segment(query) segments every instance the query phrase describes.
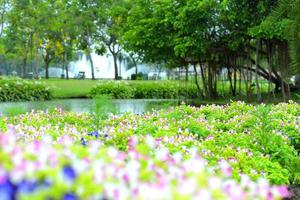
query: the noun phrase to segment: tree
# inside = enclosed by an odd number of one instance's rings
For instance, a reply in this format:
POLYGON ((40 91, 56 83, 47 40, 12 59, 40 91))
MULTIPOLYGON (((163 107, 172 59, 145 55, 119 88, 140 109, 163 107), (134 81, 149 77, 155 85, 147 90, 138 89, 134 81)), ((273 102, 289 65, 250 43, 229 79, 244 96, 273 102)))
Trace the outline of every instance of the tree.
POLYGON ((274 10, 271 14, 270 18, 268 19, 272 25, 280 23, 285 25, 284 26, 284 31, 281 33, 289 43, 290 52, 290 56, 292 60, 292 65, 294 72, 299 73, 300 69, 300 1, 298 0, 290 0, 292 1, 284 0, 280 0, 277 7, 274 10))
MULTIPOLYGON (((69 5, 68 9, 70 14, 71 14, 73 23, 72 23, 74 30, 76 34, 76 40, 75 44, 76 44, 78 50, 84 51, 90 63, 92 80, 95 80, 94 64, 92 58, 93 49, 97 49, 98 35, 102 27, 103 16, 102 14, 103 2, 98 0, 87 0, 89 1, 81 0, 72 0, 70 1, 66 1, 69 5)), ((99 50, 95 52, 100 52, 99 50)))
POLYGON ((38 12, 39 25, 37 30, 38 44, 45 66, 45 76, 47 80, 49 77, 49 69, 50 65, 53 60, 61 55, 63 51, 63 46, 61 40, 62 35, 61 31, 62 23, 59 19, 60 19, 60 6, 59 1, 53 1, 49 0, 47 1, 43 1, 35 4, 37 14, 38 12))
POLYGON ((33 7, 34 2, 28 1, 21 1, 13 0, 9 3, 11 8, 7 16, 7 21, 8 27, 5 28, 5 34, 6 46, 7 52, 12 52, 17 54, 21 56, 23 60, 22 64, 21 77, 25 77, 27 73, 27 64, 30 42, 32 39, 35 32, 36 19, 33 7))
POLYGON ((98 47, 101 53, 105 53, 104 48, 106 48, 113 58, 114 64, 114 78, 119 80, 119 75, 118 64, 118 59, 121 55, 123 48, 120 41, 121 37, 122 28, 127 25, 127 14, 128 10, 127 6, 127 2, 123 0, 111 0, 104 4, 103 3, 102 11, 103 21, 100 21, 99 27, 102 27, 98 35, 99 38, 98 47))
POLYGON ((126 30, 122 32, 122 43, 125 47, 126 50, 134 52, 145 62, 157 62, 166 63, 175 57, 174 48, 173 34, 175 32, 171 18, 167 18, 174 6, 171 0, 153 1, 147 1, 139 0, 134 2, 128 13, 131 14, 127 17, 126 30))

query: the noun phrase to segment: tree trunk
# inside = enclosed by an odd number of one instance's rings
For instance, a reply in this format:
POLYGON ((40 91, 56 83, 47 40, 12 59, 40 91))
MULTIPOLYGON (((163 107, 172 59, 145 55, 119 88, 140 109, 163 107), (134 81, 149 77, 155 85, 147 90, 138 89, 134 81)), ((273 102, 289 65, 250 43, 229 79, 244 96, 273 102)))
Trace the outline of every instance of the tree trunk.
POLYGON ((185 80, 188 81, 188 71, 189 69, 188 64, 185 68, 185 80))
POLYGON ((290 63, 288 44, 285 42, 282 41, 278 42, 278 62, 280 67, 279 69, 281 77, 281 88, 283 95, 284 100, 285 102, 288 97, 289 99, 289 93, 288 95, 289 90, 289 86, 287 82, 283 81, 287 78, 288 72, 288 66, 290 63))
POLYGON ((27 54, 28 56, 27 49, 27 44, 25 44, 24 47, 24 52, 22 66, 22 75, 21 73, 22 78, 26 78, 27 70, 27 54))
POLYGON ((94 65, 91 54, 90 50, 89 48, 87 55, 87 57, 90 63, 91 71, 92 80, 95 80, 94 65))
POLYGON ((285 89, 285 85, 283 80, 282 78, 281 85, 281 89, 283 97, 283 101, 286 102, 286 96, 285 89))
POLYGON ((202 79, 203 87, 205 91, 206 98, 209 98, 208 90, 206 81, 205 74, 202 63, 201 62, 200 60, 200 65, 201 75, 202 79))
POLYGON ((64 55, 64 69, 66 72, 66 79, 69 79, 69 75, 68 64, 67 56, 67 52, 65 52, 64 55))
POLYGON ((132 54, 129 55, 134 65, 135 69, 135 74, 137 78, 138 70, 137 62, 132 54))
MULTIPOLYGON (((36 72, 38 71, 34 70, 33 65, 33 34, 30 34, 30 43, 29 41, 30 47, 30 65, 31 71, 32 71, 34 75, 38 73, 36 72)), ((35 78, 34 76, 33 78, 35 78)))
POLYGON ((114 78, 116 81, 118 78, 118 70, 117 59, 117 55, 114 53, 112 53, 113 58, 114 62, 114 69, 115 73, 114 78))
POLYGON ((51 62, 52 59, 50 55, 48 50, 46 48, 46 54, 47 55, 43 56, 45 65, 45 78, 48 79, 49 79, 49 66, 51 62))
POLYGON ((222 95, 224 98, 226 94, 225 89, 225 85, 224 84, 226 80, 226 75, 225 74, 221 74, 221 81, 222 91, 222 95))
POLYGON ((135 73, 137 77, 138 71, 138 67, 136 63, 135 66, 135 73))
POLYGON ((247 55, 246 62, 246 72, 245 71, 244 69, 242 69, 244 73, 246 73, 245 76, 244 78, 245 82, 246 94, 246 98, 248 101, 250 94, 249 94, 251 91, 251 84, 249 86, 249 83, 253 83, 252 82, 252 72, 249 71, 249 69, 251 66, 250 54, 251 52, 249 48, 246 49, 247 55), (250 89, 249 87, 250 86, 250 89))
POLYGON ((246 79, 248 79, 247 75, 243 69, 241 69, 241 76, 242 76, 244 80, 243 79, 245 86, 245 96, 247 100, 248 98, 248 80, 246 79))
POLYGON ((240 67, 239 70, 239 95, 243 94, 242 93, 242 90, 241 92, 242 88, 242 71, 240 67))
POLYGON ((67 63, 65 67, 66 73, 66 79, 69 80, 69 72, 68 65, 67 63))
POLYGON ((48 79, 49 79, 49 64, 50 64, 47 60, 45 63, 45 78, 48 79))
POLYGON ((203 97, 203 93, 199 85, 198 80, 198 74, 196 66, 196 64, 194 64, 193 67, 194 67, 195 77, 195 83, 198 91, 198 95, 199 93, 201 97, 203 97))
POLYGON ((255 77, 256 84, 257 96, 258 102, 260 102, 261 104, 262 100, 263 102, 260 88, 258 77, 258 71, 259 57, 260 41, 261 40, 257 40, 256 49, 256 62, 255 77))
POLYGON ((118 76, 121 77, 122 75, 122 67, 123 59, 122 55, 119 55, 118 62, 119 60, 119 67, 118 65, 119 71, 119 72, 118 76))
MULTIPOLYGON (((249 83, 250 82, 252 82, 252 71, 255 75, 256 70, 258 74, 258 75, 262 77, 267 80, 268 80, 268 73, 266 74, 262 71, 257 70, 247 66, 248 67, 244 67, 242 66, 243 69, 247 69, 250 73, 249 83)), ((276 77, 271 76, 271 80, 274 85, 275 83, 275 91, 277 92, 281 91, 279 89, 281 86, 281 78, 277 73, 276 71, 273 71, 273 73, 275 76, 276 77)), ((256 65, 255 62, 254 64, 256 65)))
MULTIPOLYGON (((256 63, 256 60, 254 60, 250 58, 251 63, 255 66, 258 67, 258 75, 262 76, 264 79, 268 80, 269 78, 269 74, 263 67, 256 63)), ((279 74, 275 71, 273 71, 274 76, 273 77, 271 73, 271 81, 276 85, 279 87, 280 87, 281 83, 281 76, 279 76, 279 74)), ((256 69, 248 68, 248 70, 253 71, 255 74, 256 69)), ((252 77, 251 78, 252 80, 252 77)))
POLYGON ((268 70, 269 74, 268 85, 268 97, 270 101, 271 95, 272 94, 274 99, 275 99, 275 95, 274 90, 270 87, 272 87, 272 84, 271 77, 273 69, 272 70, 273 66, 273 53, 272 44, 270 40, 268 40, 266 45, 267 47, 268 63, 268 70))
POLYGON ((157 75, 158 80, 162 80, 161 79, 160 75, 162 70, 162 65, 159 65, 157 66, 158 70, 158 77, 157 75))
POLYGON ((287 96, 289 100, 291 97, 291 89, 289 84, 287 84, 287 96))
POLYGON ((233 96, 234 94, 234 90, 232 80, 230 68, 231 67, 227 67, 227 74, 229 82, 230 87, 230 91, 233 96))
POLYGON ((237 86, 237 70, 235 65, 234 70, 234 81, 233 92, 233 96, 236 96, 237 86))
POLYGON ((218 97, 217 86, 217 79, 218 81, 217 76, 217 72, 215 68, 215 67, 214 65, 213 72, 213 86, 214 84, 213 93, 213 97, 214 99, 218 97))
POLYGON ((209 96, 211 99, 215 99, 217 97, 216 84, 215 67, 213 61, 209 61, 208 64, 208 84, 209 96))

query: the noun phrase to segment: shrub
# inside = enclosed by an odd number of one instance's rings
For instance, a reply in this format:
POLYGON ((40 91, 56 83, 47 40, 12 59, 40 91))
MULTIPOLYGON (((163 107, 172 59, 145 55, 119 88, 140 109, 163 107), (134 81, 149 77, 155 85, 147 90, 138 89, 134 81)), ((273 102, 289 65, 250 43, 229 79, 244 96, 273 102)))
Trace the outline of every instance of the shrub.
POLYGON ((139 99, 165 99, 184 98, 182 97, 191 98, 197 98, 197 90, 194 86, 190 85, 186 86, 169 81, 141 81, 143 82, 135 81, 128 82, 126 81, 112 81, 110 82, 100 83, 91 90, 90 95, 93 97, 97 95, 110 95, 116 99, 128 99, 132 98, 139 99))
POLYGON ((21 101, 32 101, 47 100, 51 99, 52 95, 50 89, 43 84, 37 81, 29 81, 17 78, 11 78, 1 77, 0 80, 0 102, 21 101))
POLYGON ((110 81, 112 82, 108 82, 102 83, 98 85, 91 90, 90 95, 93 97, 100 95, 105 95, 110 96, 115 99, 129 99, 134 97, 134 92, 135 89, 130 86, 127 82, 119 81, 110 81))

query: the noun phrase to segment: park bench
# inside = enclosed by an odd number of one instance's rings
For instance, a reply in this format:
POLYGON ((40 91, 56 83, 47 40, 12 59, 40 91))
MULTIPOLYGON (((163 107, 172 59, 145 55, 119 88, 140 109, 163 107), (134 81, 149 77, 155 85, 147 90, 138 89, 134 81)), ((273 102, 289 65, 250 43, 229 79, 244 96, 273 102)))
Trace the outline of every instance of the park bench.
POLYGON ((79 79, 85 79, 85 72, 84 71, 80 71, 77 75, 76 78, 79 79))

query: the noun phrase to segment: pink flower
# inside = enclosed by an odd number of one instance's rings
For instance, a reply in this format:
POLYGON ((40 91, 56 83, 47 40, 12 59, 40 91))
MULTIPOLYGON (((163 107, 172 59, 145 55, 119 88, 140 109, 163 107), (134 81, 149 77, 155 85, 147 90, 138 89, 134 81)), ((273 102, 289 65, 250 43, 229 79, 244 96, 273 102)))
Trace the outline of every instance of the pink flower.
POLYGON ((215 138, 211 135, 210 135, 204 140, 208 141, 213 139, 215 138))
POLYGON ((286 198, 290 196, 287 186, 277 186, 276 188, 279 193, 281 196, 281 197, 286 198))
POLYGON ((224 161, 220 163, 221 172, 226 176, 231 176, 232 174, 232 170, 231 166, 226 162, 224 161))
POLYGON ((129 183, 129 178, 128 174, 124 174, 123 176, 123 180, 127 183, 129 183))
POLYGON ((128 145, 130 148, 134 148, 137 144, 138 142, 138 138, 136 137, 131 137, 129 140, 128 145))

